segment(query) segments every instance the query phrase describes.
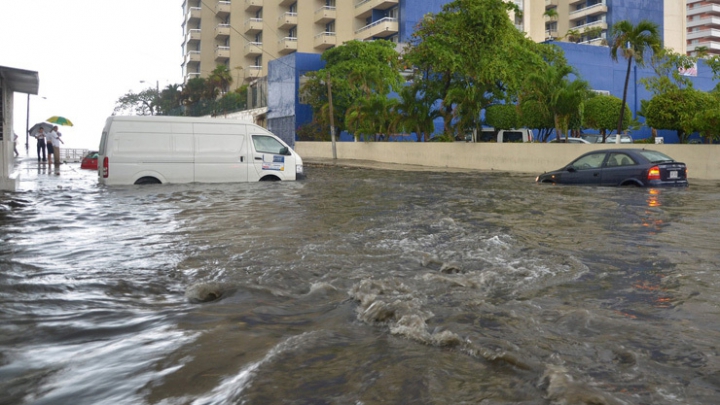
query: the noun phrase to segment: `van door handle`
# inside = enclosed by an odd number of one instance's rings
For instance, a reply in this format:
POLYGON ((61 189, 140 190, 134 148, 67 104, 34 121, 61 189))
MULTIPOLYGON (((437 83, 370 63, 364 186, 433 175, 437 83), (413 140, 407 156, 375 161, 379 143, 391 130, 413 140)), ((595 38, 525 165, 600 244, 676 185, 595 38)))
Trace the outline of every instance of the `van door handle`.
POLYGON ((240 156, 240 162, 244 162, 244 156, 240 156))
POLYGON ((263 160, 263 158, 261 157, 255 157, 255 160, 263 160))

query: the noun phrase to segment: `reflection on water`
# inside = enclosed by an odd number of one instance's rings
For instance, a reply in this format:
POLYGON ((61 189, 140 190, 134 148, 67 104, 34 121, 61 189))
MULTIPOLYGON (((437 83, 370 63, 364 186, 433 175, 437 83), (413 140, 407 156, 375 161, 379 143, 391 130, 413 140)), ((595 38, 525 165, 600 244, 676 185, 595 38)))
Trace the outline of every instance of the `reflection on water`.
POLYGON ((526 404, 715 404, 720 390, 720 374, 715 347, 718 340, 718 228, 720 205, 716 186, 700 183, 686 189, 642 189, 539 186, 528 176, 497 173, 438 173, 309 166, 307 182, 100 188, 93 172, 82 171, 75 165, 62 165, 58 171, 28 167, 20 194, 2 194, 0 209, 0 386, 7 404, 231 404, 398 404, 503 403, 526 404))

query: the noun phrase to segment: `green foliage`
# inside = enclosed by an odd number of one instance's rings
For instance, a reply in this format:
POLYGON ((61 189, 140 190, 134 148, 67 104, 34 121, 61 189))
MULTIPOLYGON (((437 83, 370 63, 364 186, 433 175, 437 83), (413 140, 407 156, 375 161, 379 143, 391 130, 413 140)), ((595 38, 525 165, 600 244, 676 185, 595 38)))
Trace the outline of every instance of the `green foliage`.
POLYGON ((497 104, 486 107, 485 120, 486 124, 495 128, 496 129, 511 129, 520 127, 519 120, 518 107, 513 104, 497 104))
POLYGON ((158 111, 158 103, 159 99, 157 90, 154 88, 148 88, 138 93, 129 92, 119 98, 116 102, 116 106, 114 110, 114 114, 134 113, 136 115, 155 115, 158 111))
POLYGON ((647 77, 640 80, 647 90, 655 94, 659 94, 684 88, 689 88, 693 86, 692 81, 689 77, 681 75, 679 69, 690 69, 696 65, 698 58, 677 53, 667 49, 663 49, 653 55, 652 62, 652 67, 656 74, 656 77, 647 77))
POLYGON ((522 85, 524 74, 541 70, 547 65, 540 50, 544 47, 533 42, 517 30, 508 16, 509 11, 518 11, 514 4, 500 0, 457 0, 444 5, 440 13, 426 15, 419 23, 403 56, 403 61, 414 68, 413 81, 422 104, 433 105, 433 113, 444 120, 444 133, 452 135, 480 127, 480 112, 489 105, 516 99, 522 85))
POLYGON ((569 76, 575 73, 573 68, 565 64, 549 65, 546 70, 529 75, 525 84, 525 92, 521 97, 521 104, 530 102, 544 114, 552 115, 557 137, 567 136, 567 130, 572 129, 579 129, 582 119, 585 101, 589 94, 589 86, 587 82, 579 79, 570 80, 569 76))
MULTIPOLYGON (((616 128, 622 105, 622 100, 614 96, 608 95, 598 95, 588 99, 585 104, 584 119, 583 125, 587 128, 597 129, 604 135, 608 135, 616 128)), ((631 118, 631 111, 626 104, 622 130, 629 129, 631 118)))
MULTIPOLYGON (((369 42, 351 41, 323 53, 322 59, 326 61, 326 68, 307 74, 308 80, 301 90, 306 94, 317 121, 323 125, 330 125, 330 108, 328 94, 328 80, 330 80, 332 91, 334 124, 340 131, 348 129, 346 121, 348 110, 365 111, 369 108, 366 100, 373 95, 386 96, 392 91, 399 91, 402 82, 399 55, 391 42, 380 40, 369 42)), ((368 120, 383 119, 372 115, 364 115, 368 120)), ((380 122, 368 126, 376 125, 383 126, 380 122)))
POLYGON ((316 121, 312 122, 298 127, 296 133, 300 141, 330 141, 331 139, 330 131, 328 127, 324 127, 316 121))
POLYGON ((647 125, 653 128, 660 129, 676 130, 681 144, 685 143, 690 134, 698 130, 707 129, 707 124, 702 121, 702 115, 697 116, 698 112, 702 112, 717 107, 717 101, 711 94, 688 88, 668 92, 656 95, 643 107, 647 125))
POLYGON ((534 100, 523 100, 520 105, 520 126, 539 130, 538 139, 541 142, 546 142, 554 129, 554 116, 542 103, 534 100))
POLYGON ((636 26, 625 19, 614 24, 611 31, 611 35, 610 48, 611 56, 614 61, 618 61, 618 53, 627 60, 627 67, 622 102, 623 108, 621 108, 617 126, 617 133, 622 132, 622 124, 624 121, 624 117, 627 93, 631 70, 631 66, 633 61, 639 66, 644 66, 645 52, 649 50, 658 55, 662 48, 661 36, 657 24, 647 20, 642 20, 636 26))
POLYGON ((695 114, 692 118, 692 126, 695 130, 700 132, 701 136, 707 141, 714 140, 720 140, 720 95, 716 92, 710 94, 712 98, 706 100, 705 108, 695 113, 695 114))

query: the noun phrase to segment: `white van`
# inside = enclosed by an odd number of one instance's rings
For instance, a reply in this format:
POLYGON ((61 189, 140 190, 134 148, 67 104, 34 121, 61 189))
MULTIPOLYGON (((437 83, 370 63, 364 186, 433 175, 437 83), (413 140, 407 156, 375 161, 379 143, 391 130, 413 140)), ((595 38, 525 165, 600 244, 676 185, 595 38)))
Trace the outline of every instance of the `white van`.
POLYGON ((202 182, 208 183, 231 182, 247 182, 276 180, 295 180, 304 177, 302 158, 279 138, 264 128, 254 124, 237 120, 211 118, 154 116, 111 116, 106 121, 99 148, 98 163, 98 175, 101 184, 116 185, 179 183, 202 182))
POLYGON ((533 131, 529 129, 525 128, 505 130, 496 130, 492 128, 483 128, 477 137, 477 142, 493 142, 502 143, 525 142, 533 142, 534 138, 533 131))

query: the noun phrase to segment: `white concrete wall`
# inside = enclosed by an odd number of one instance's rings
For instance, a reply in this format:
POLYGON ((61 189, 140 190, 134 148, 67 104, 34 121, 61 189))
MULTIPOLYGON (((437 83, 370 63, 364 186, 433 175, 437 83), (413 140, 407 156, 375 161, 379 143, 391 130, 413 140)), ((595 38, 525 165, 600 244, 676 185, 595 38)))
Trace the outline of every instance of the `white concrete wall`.
MULTIPOLYGON (((614 144, 599 145, 577 144, 516 143, 505 144, 491 143, 466 143, 462 142, 444 143, 388 142, 337 142, 336 147, 338 159, 365 160, 388 163, 480 170, 490 170, 539 174, 543 172, 558 169, 562 167, 584 152, 608 148, 617 148, 614 144)), ((666 144, 658 145, 634 144, 627 147, 657 150, 687 164, 689 179, 720 180, 720 145, 688 145, 666 144)), ((296 142, 294 148, 302 158, 308 161, 315 159, 332 159, 332 144, 328 142, 296 142)))

